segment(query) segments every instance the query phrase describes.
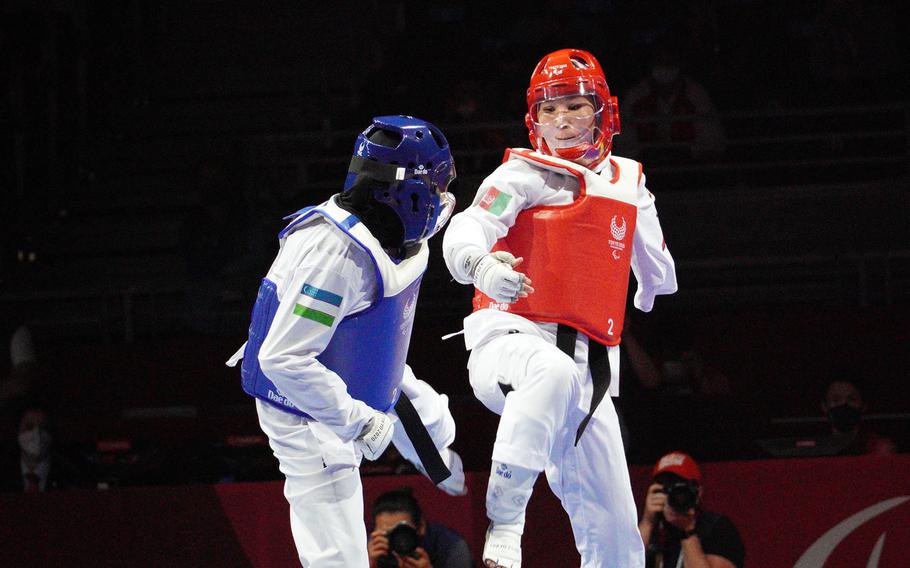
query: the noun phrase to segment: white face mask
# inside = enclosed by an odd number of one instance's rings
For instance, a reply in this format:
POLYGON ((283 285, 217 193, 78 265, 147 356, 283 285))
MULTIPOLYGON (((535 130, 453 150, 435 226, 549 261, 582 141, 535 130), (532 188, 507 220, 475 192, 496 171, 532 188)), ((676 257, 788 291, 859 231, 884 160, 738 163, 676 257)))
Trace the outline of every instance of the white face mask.
POLYGON ((23 452, 30 457, 35 458, 43 457, 48 454, 52 440, 52 437, 48 431, 40 428, 35 428, 23 431, 18 434, 18 442, 23 452))

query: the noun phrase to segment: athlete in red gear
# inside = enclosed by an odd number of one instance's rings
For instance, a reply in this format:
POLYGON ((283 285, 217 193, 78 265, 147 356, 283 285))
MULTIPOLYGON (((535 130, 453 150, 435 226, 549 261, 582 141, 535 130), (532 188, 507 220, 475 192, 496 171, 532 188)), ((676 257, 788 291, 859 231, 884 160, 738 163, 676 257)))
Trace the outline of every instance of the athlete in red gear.
POLYGON ((618 395, 619 344, 623 322, 629 269, 639 282, 634 301, 636 308, 649 312, 656 295, 676 292, 675 271, 640 164, 611 154, 612 137, 619 132, 618 103, 611 95, 599 62, 588 52, 568 48, 546 55, 532 73, 525 121, 534 150, 508 149, 504 163, 483 181, 471 206, 453 218, 444 237, 444 257, 456 281, 475 286, 474 312, 464 320, 465 346, 472 351, 468 366, 471 384, 478 399, 501 417, 494 447, 486 505, 490 523, 483 555, 485 566, 515 568, 521 565, 520 543, 526 506, 539 472, 546 470, 548 482, 569 515, 583 567, 644 567, 644 553, 616 413, 608 393, 618 395))

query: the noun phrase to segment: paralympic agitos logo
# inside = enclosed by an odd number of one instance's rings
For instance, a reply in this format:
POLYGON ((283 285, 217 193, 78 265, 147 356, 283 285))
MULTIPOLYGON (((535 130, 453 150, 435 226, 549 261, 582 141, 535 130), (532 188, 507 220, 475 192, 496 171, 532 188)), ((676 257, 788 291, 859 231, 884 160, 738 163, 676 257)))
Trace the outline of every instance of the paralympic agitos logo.
MULTIPOLYGON (((910 500, 910 496, 899 496, 879 502, 860 511, 843 520, 829 530, 807 549, 795 564, 793 568, 822 568, 829 559, 836 559, 835 550, 841 542, 863 524, 880 515, 901 505, 910 500)), ((866 564, 866 568, 888 568, 879 564, 888 531, 883 531, 874 544, 870 543, 870 551, 866 564)))

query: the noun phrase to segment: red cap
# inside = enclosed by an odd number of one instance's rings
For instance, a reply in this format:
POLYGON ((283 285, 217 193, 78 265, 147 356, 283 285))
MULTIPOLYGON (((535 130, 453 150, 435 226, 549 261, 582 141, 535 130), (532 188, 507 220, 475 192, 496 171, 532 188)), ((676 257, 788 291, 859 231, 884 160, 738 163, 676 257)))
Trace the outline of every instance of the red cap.
POLYGON ((661 473, 668 472, 678 475, 684 479, 701 483, 701 473, 699 467, 692 457, 685 453, 678 451, 674 451, 662 457, 655 466, 652 473, 652 479, 661 473))

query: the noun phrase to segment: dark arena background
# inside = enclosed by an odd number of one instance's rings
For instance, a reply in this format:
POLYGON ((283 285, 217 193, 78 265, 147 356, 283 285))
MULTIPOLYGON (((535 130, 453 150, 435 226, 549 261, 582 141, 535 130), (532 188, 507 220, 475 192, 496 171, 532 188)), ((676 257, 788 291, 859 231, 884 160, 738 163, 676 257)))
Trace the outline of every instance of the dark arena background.
MULTIPOLYGON (((564 0, 521 4, 472 1, 167 1, 13 0, 0 3, 0 341, 0 565, 14 567, 287 567, 298 565, 278 468, 236 371, 223 364, 244 340, 257 287, 274 255, 283 216, 340 191, 357 133, 377 114, 410 114, 429 120, 446 132, 456 158, 458 211, 469 205, 481 180, 498 165, 507 146, 528 147, 525 94, 531 69, 546 52, 572 46, 593 52, 603 65, 623 121, 613 151, 642 162, 678 272, 679 293, 658 298, 651 314, 629 308, 622 354, 621 418, 635 496, 640 511, 653 463, 671 449, 685 450, 703 465, 706 506, 731 518, 743 537, 749 567, 905 566, 910 533, 910 350, 910 47, 900 2, 847 0, 622 1, 564 0), (23 491, 18 440, 22 415, 42 411, 52 435, 53 475, 36 495, 23 491), (862 444, 837 445, 821 405, 832 380, 855 384, 863 399, 862 444), (655 88, 669 67, 679 91, 665 104, 655 88)), ((447 497, 391 453, 363 467, 366 507, 382 490, 411 484, 430 518, 461 531, 479 558, 485 528, 484 493, 497 421, 470 392, 462 337, 441 341, 469 313, 472 288, 451 281, 436 237, 422 288, 409 358, 415 373, 449 396, 470 486, 468 497, 447 497)), ((528 511, 524 567, 579 566, 568 521, 542 477, 528 511)))

